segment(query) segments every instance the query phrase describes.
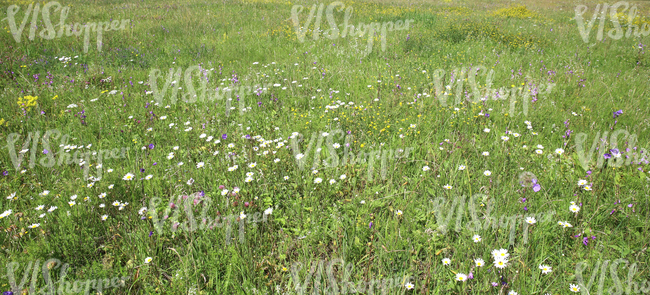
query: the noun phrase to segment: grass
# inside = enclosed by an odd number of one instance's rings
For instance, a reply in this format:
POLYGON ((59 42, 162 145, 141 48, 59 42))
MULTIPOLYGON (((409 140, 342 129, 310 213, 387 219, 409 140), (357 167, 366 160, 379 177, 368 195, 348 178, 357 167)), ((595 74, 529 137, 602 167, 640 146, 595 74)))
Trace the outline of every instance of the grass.
MULTIPOLYGON (((1 265, 18 262, 15 278, 19 284, 28 262, 55 258, 70 265, 65 281, 131 276, 122 287, 104 290, 108 294, 298 294, 292 266, 302 262, 301 285, 312 266, 339 258, 345 262, 332 269, 338 281, 347 274, 350 282, 404 278, 389 294, 570 294, 569 285, 589 280, 597 261, 626 259, 630 266, 619 266, 603 278, 604 290, 621 285, 627 289, 628 269, 636 261, 638 270, 628 279, 642 283, 648 276, 648 160, 641 150, 650 148, 647 37, 596 40, 598 22, 591 31, 589 44, 584 43, 574 20, 576 3, 533 3, 511 6, 509 1, 413 1, 343 2, 354 9, 349 24, 414 20, 409 30, 388 32, 385 52, 378 32, 370 55, 364 56, 369 36, 314 40, 314 22, 309 26, 304 42, 299 42, 290 17, 293 4, 305 6, 299 20, 302 25, 313 3, 272 0, 190 1, 72 1, 66 24, 131 19, 125 30, 104 32, 102 50, 98 53, 93 32, 87 54, 83 50, 83 36, 28 40, 30 18, 17 44, 3 19, 0 67, 1 98, 5 103, 0 109, 0 141, 17 137, 12 150, 18 154, 29 135, 33 137, 18 169, 6 144, 0 152, 0 191, 4 194, 0 206, 1 265), (386 179, 380 176, 381 157, 375 161, 374 178, 368 179, 369 161, 342 163, 347 148, 353 153, 412 148, 407 157, 386 160, 386 179), (161 103, 154 101, 149 76, 153 68, 161 71, 160 90, 171 68, 182 70, 177 82, 179 101, 173 105, 169 91, 161 103), (467 71, 483 65, 476 78, 481 96, 485 95, 487 71, 493 70, 491 89, 518 93, 513 109, 511 99, 474 100, 467 71), (216 88, 267 85, 268 89, 238 97, 248 109, 241 113, 235 91, 226 117, 227 98, 209 100, 216 88), (85 164, 57 162, 63 153, 123 149, 125 154, 100 161, 88 153, 85 164), (613 160, 597 161, 613 147, 611 133, 623 129, 637 138, 619 136, 618 149, 633 163, 617 166, 613 160), (496 269, 490 252, 504 248, 510 255, 506 269, 496 269), (189 87, 184 70, 197 65, 201 68, 188 73, 198 101, 189 104, 181 100, 189 87), (607 131, 605 142, 597 140, 588 169, 583 169, 578 154, 589 152, 595 137, 607 131), (239 216, 244 211, 245 219, 210 223, 217 216, 239 216), (295 147, 305 154, 305 169, 298 168, 295 147), (60 130, 58 139, 43 140, 46 130, 60 130), (465 68, 462 87, 449 83, 465 68), (444 70, 441 90, 437 91, 434 75, 444 70), (471 274, 473 279, 457 283, 456 273, 471 274), (207 79, 207 97, 202 100, 201 79, 207 79), (542 274, 539 264, 552 266, 552 274, 542 274), (523 225, 526 216, 536 216, 537 224, 523 225), (575 142, 580 133, 587 135, 580 149, 575 142), (571 201, 581 208, 577 214, 570 211, 571 201), (473 259, 482 258, 486 265, 477 268, 473 259), (447 91, 447 107, 439 100, 447 91), (498 226, 486 226, 493 217, 498 226), (581 261, 589 267, 580 273, 581 261), (554 83, 548 94, 541 90, 554 83), (49 156, 57 163, 48 167, 49 156), (403 287, 410 280, 414 289, 403 287), (319 137, 325 131, 334 137, 319 137)), ((318 280, 320 292, 332 287, 325 270, 314 272, 307 290, 311 294, 318 280)), ((11 3, 21 6, 15 20, 19 26, 29 2, 2 1, 3 14, 11 3)), ((638 26, 645 22, 647 5, 638 2, 638 26)), ((9 277, 0 277, 0 290, 10 291, 9 277)), ((37 272, 36 289, 46 288, 45 279, 37 272)), ((59 264, 51 272, 53 281, 60 281, 59 264)), ((584 17, 588 22, 596 6, 590 3, 584 17)), ((337 25, 343 22, 343 11, 335 13, 337 25)), ((617 14, 625 30, 627 15, 617 14)), ((320 30, 330 28, 324 14, 320 30)), ((596 295, 599 281, 587 291, 596 295)), ((59 21, 59 12, 52 13, 53 24, 59 21)), ((614 27, 607 21, 603 36, 614 27)))

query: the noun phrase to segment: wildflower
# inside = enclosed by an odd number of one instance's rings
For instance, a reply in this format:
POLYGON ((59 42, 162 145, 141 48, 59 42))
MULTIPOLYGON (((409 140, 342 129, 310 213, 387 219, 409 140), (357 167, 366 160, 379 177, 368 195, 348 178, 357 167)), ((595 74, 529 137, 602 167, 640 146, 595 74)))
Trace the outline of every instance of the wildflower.
POLYGON ((560 148, 556 149, 555 152, 556 154, 561 155, 564 153, 564 150, 560 148))
POLYGON ((484 264, 484 260, 480 258, 478 258, 474 260, 475 263, 477 267, 482 267, 484 264))
POLYGON ((35 223, 31 225, 30 224, 29 228, 36 228, 40 226, 40 223, 35 223))
POLYGON ((532 225, 536 223, 536 219, 533 217, 527 217, 525 221, 529 224, 532 225))
POLYGON ((108 217, 108 215, 102 215, 101 218, 102 221, 105 221, 108 217))
POLYGON ((509 291, 508 295, 518 295, 518 293, 517 292, 510 290, 512 291, 509 291))
POLYGON ((405 286, 408 290, 412 290, 414 287, 414 286, 411 282, 407 282, 405 285, 405 286))
MULTIPOLYGON (((398 216, 402 216, 403 212, 400 210, 396 210, 395 214, 398 216)), ((365 201, 364 202, 365 204, 365 201)))
POLYGON ((539 149, 538 149, 534 152, 540 155, 543 154, 543 151, 539 149))
POLYGON ((495 260, 494 262, 494 266, 500 269, 507 267, 507 265, 508 261, 504 259, 505 260, 495 260))
POLYGON ((578 213, 580 211, 580 207, 576 205, 571 205, 569 209, 570 209, 570 211, 574 213, 578 213))
POLYGON ((491 171, 487 170, 484 172, 485 177, 486 176, 490 176, 492 174, 491 171))
POLYGON ((203 168, 205 164, 204 162, 199 162, 199 164, 198 162, 196 166, 198 170, 198 168, 203 168))
POLYGON ((564 226, 564 222, 560 221, 558 221, 558 225, 563 226, 564 226))
POLYGON ((587 191, 591 191, 592 190, 591 186, 587 185, 586 185, 582 188, 587 191))
POLYGON ((35 210, 39 211, 43 209, 44 207, 44 205, 41 205, 37 207, 36 206, 35 210))
POLYGON ((569 227, 573 227, 571 224, 565 221, 563 225, 565 228, 569 227))
POLYGON ((114 185, 115 184, 112 184, 108 186, 108 189, 113 189, 114 185))
POLYGON ((284 176, 284 178, 283 176, 284 180, 288 180, 289 178, 289 176, 284 176))
POLYGON ((466 166, 464 165, 460 165, 458 169, 458 170, 462 170, 460 171, 465 170, 466 166))
POLYGON ((240 213, 239 219, 240 218, 241 219, 245 219, 247 217, 246 213, 245 215, 243 211, 241 212, 240 213))
POLYGON ((343 174, 338 178, 341 180, 342 180, 346 179, 346 175, 344 174, 343 174))
POLYGON ((585 180, 580 179, 578 182, 579 187, 580 186, 583 186, 587 184, 588 182, 585 180))
POLYGON ((485 151, 481 154, 484 156, 489 156, 489 152, 485 151))
POLYGON ((264 211, 264 215, 271 215, 273 211, 273 209, 274 208, 270 207, 264 211))
POLYGON ((129 181, 133 179, 134 175, 131 173, 127 173, 123 178, 123 180, 125 180, 129 181))
POLYGON ((543 274, 547 274, 551 272, 552 272, 552 268, 550 266, 546 265, 539 265, 539 269, 543 271, 542 272, 543 274))
POLYGON ((40 196, 45 196, 49 195, 50 191, 46 190, 44 191, 41 193, 40 192, 40 196))
POLYGON ((474 235, 472 239, 473 239, 475 243, 477 243, 481 241, 481 237, 478 235, 474 235))
POLYGON ((452 186, 448 184, 447 184, 444 186, 442 187, 448 190, 452 189, 452 186))
POLYGON ((251 162, 248 166, 250 167, 248 168, 252 168, 256 167, 256 162, 252 163, 251 162))
POLYGON ((500 138, 504 141, 508 141, 509 139, 509 137, 507 136, 503 136, 500 138))
POLYGON ((489 128, 485 128, 483 131, 487 133, 491 132, 490 131, 490 129, 489 128))
POLYGON ((144 262, 147 264, 151 262, 152 261, 152 257, 146 257, 144 262))
POLYGON ((320 178, 316 178, 314 181, 315 184, 318 184, 322 182, 322 179, 320 178))
POLYGON ((580 287, 578 285, 570 284, 570 289, 571 291, 576 293, 580 291, 580 287))
POLYGON ((299 160, 303 158, 305 156, 301 153, 300 153, 295 156, 297 160, 298 159, 299 160))
POLYGON ((421 169, 424 171, 426 171, 430 170, 430 167, 429 166, 425 166, 421 169))
POLYGON ((337 183, 336 182, 336 180, 332 179, 328 182, 331 184, 337 183))
POLYGON ((1 214, 0 215, 0 219, 4 218, 8 216, 12 213, 12 210, 10 209, 5 211, 1 214))
POLYGON ((462 273, 458 273, 457 275, 456 273, 456 280, 462 282, 466 281, 467 279, 467 275, 466 275, 462 273))
POLYGON ((153 178, 153 175, 148 175, 144 178, 147 180, 151 180, 149 179, 153 178))
POLYGON ((451 261, 449 258, 446 258, 442 259, 443 266, 444 265, 449 265, 451 261))
POLYGON ((68 203, 70 207, 71 207, 75 205, 77 203, 75 201, 71 201, 69 202, 68 203))

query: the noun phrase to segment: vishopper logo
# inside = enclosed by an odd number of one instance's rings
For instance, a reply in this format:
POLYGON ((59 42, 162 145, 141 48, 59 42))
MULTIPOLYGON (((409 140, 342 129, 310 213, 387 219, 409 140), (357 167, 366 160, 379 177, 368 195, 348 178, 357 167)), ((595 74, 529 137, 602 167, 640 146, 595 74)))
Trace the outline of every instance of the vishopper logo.
POLYGON ((644 148, 637 148, 637 134, 630 134, 627 130, 621 129, 617 129, 611 133, 609 141, 607 139, 609 131, 602 132, 602 138, 600 130, 594 138, 587 154, 585 141, 588 145, 588 134, 584 133, 580 133, 575 136, 575 140, 577 157, 583 169, 588 170, 593 161, 594 151, 597 151, 596 156, 596 167, 601 169, 606 162, 608 167, 622 167, 624 163, 627 167, 632 163, 640 164, 644 160, 647 164, 647 160, 648 151, 644 148), (619 149, 618 143, 621 141, 628 143, 625 149, 619 149))
MULTIPOLYGON (((619 295, 624 293, 627 295, 632 294, 632 291, 637 294, 642 293, 646 294, 650 293, 650 284, 647 279, 642 282, 638 282, 634 281, 634 276, 637 272, 637 264, 636 262, 630 265, 628 260, 622 259, 616 259, 609 265, 610 275, 614 285, 607 289, 609 294, 619 295), (619 278, 618 268, 624 264, 627 269, 628 267, 627 278, 622 283, 619 278)), ((599 259, 592 269, 588 284, 585 285, 585 281, 582 273, 588 268, 590 263, 586 261, 579 262, 576 266, 576 270, 575 274, 579 291, 584 295, 594 294, 601 295, 603 294, 605 279, 607 275, 607 267, 610 261, 611 260, 606 260, 603 262, 599 259), (598 282, 598 286, 597 293, 590 292, 598 274, 599 268, 601 273, 598 282)))
POLYGON ((39 162, 43 167, 50 168, 55 165, 60 166, 64 164, 77 164, 83 167, 84 171, 84 179, 88 179, 91 157, 97 161, 96 165, 98 178, 92 178, 96 181, 100 180, 102 176, 103 159, 109 159, 126 158, 126 153, 130 148, 122 148, 121 151, 116 148, 108 150, 91 151, 92 143, 86 146, 82 145, 70 145, 68 142, 70 136, 66 134, 62 134, 61 130, 51 129, 45 132, 41 139, 41 131, 29 132, 26 139, 22 145, 22 149, 16 154, 15 143, 20 140, 21 135, 17 133, 12 133, 7 136, 7 147, 11 161, 16 170, 20 170, 24 156, 27 152, 31 152, 30 159, 29 168, 34 168, 39 139, 42 141, 43 148, 42 152, 45 156, 41 158, 39 162), (50 145, 51 140, 58 140, 60 137, 59 151, 56 154, 50 145), (70 150, 76 149, 71 158, 70 150), (31 141, 31 149, 29 147, 31 141), (82 151, 85 147, 86 151, 82 151))
POLYGON ((21 35, 29 18, 30 14, 32 14, 29 36, 29 40, 34 40, 37 27, 37 23, 39 12, 41 12, 45 28, 40 31, 39 36, 46 40, 51 40, 55 38, 61 38, 64 32, 69 37, 74 35, 78 37, 85 31, 84 40, 84 53, 88 52, 90 36, 91 31, 96 33, 97 50, 101 52, 103 41, 103 31, 111 31, 124 30, 130 22, 130 19, 116 20, 97 23, 93 22, 82 25, 78 23, 66 25, 65 22, 71 8, 67 6, 63 7, 59 2, 53 1, 44 4, 41 11, 40 7, 40 3, 32 4, 28 6, 19 28, 17 28, 15 18, 20 9, 19 5, 12 5, 7 8, 7 18, 9 26, 12 34, 16 42, 20 43, 21 39, 21 35), (60 11, 60 17, 58 27, 58 31, 55 35, 55 27, 52 23, 50 16, 52 7, 54 12, 60 11))
POLYGON ((158 234, 164 234, 165 221, 169 221, 171 233, 175 233, 180 229, 185 232, 191 233, 200 230, 213 230, 215 227, 222 228, 226 225, 226 245, 230 245, 232 234, 232 226, 234 222, 238 222, 239 226, 239 241, 242 245, 245 241, 245 223, 257 223, 262 222, 267 223, 269 217, 273 211, 271 207, 261 212, 256 212, 248 215, 243 212, 239 214, 232 214, 225 216, 218 215, 214 219, 206 214, 211 209, 213 202, 212 198, 206 196, 201 192, 190 195, 177 196, 175 203, 172 195, 169 202, 163 211, 162 220, 158 215, 156 208, 159 208, 160 198, 155 197, 150 200, 150 207, 144 211, 149 211, 149 215, 158 234), (198 204, 202 205, 201 214, 201 221, 198 225, 195 216, 195 212, 200 208, 198 204), (181 221, 183 211, 185 213, 187 220, 181 221), (173 216, 169 217, 173 210, 173 216))
POLYGON ((20 284, 17 285, 15 275, 21 263, 15 262, 11 262, 6 265, 7 271, 7 276, 13 294, 25 294, 26 290, 23 289, 28 281, 29 275, 33 268, 29 290, 29 294, 36 294, 39 270, 42 270, 43 277, 45 281, 45 287, 40 290, 37 294, 74 294, 82 292, 86 295, 91 294, 91 289, 101 293, 107 289, 125 287, 125 283, 131 276, 98 279, 78 280, 73 283, 66 282, 67 273, 70 267, 68 263, 64 264, 58 259, 53 258, 44 262, 41 268, 40 260, 36 260, 36 262, 30 261, 25 268, 20 284), (54 283, 50 271, 60 267, 58 282, 54 283))
MULTIPOLYGON (((465 228, 473 232, 477 232, 482 230, 486 230, 502 228, 506 229, 510 226, 509 244, 513 246, 515 239, 515 232, 520 219, 523 225, 523 241, 526 245, 528 241, 528 230, 531 225, 528 221, 532 218, 537 222, 546 223, 551 222, 555 211, 549 211, 545 213, 529 214, 526 216, 519 214, 508 216, 503 215, 498 218, 490 215, 494 209, 493 201, 483 194, 476 194, 469 198, 467 207, 469 211, 472 221, 466 224, 465 228), (479 218, 478 212, 479 206, 476 205, 480 202, 486 202, 486 212, 484 218, 479 218)), ((455 227, 455 232, 460 232, 463 227, 462 222, 466 206, 464 205, 468 197, 464 196, 454 198, 448 201, 445 197, 439 197, 432 201, 434 210, 427 213, 431 214, 435 214, 438 231, 445 235, 448 231, 449 224, 455 211, 457 211, 455 227)))
POLYGON ((373 279, 369 281, 357 281, 356 284, 349 280, 354 268, 352 263, 345 264, 344 259, 335 258, 330 261, 320 260, 318 263, 312 262, 308 272, 305 268, 305 275, 303 280, 300 279, 300 273, 303 267, 303 263, 299 262, 294 262, 291 267, 291 276, 292 280, 295 285, 295 294, 303 295, 304 294, 319 294, 322 289, 322 295, 347 294, 356 293, 373 294, 377 293, 388 294, 389 290, 402 287, 409 282, 409 277, 397 276, 381 279, 373 279), (338 282, 334 272, 334 267, 340 264, 338 273, 342 273, 341 282, 338 282), (324 266, 326 271, 327 279, 322 279, 324 266), (313 283, 312 292, 307 291, 312 281, 313 276, 313 283))
POLYGON ((411 147, 392 149, 374 149, 369 152, 362 150, 356 155, 351 151, 351 145, 353 142, 353 135, 349 132, 347 133, 340 129, 336 129, 329 132, 313 132, 306 150, 302 153, 298 142, 303 142, 304 138, 302 134, 295 132, 290 136, 293 155, 300 170, 304 170, 306 164, 310 155, 314 149, 314 143, 318 136, 318 140, 315 148, 311 170, 317 169, 321 163, 321 153, 325 153, 321 148, 324 140, 327 139, 325 143, 327 148, 329 157, 323 160, 323 165, 327 168, 335 168, 349 163, 354 164, 368 163, 368 181, 374 180, 374 170, 375 164, 380 158, 381 168, 381 176, 384 181, 387 177, 387 168, 390 161, 401 158, 408 158, 409 154, 416 148, 411 147), (335 135, 339 135, 339 142, 345 135, 345 140, 343 146, 334 140, 335 135), (343 151, 343 157, 341 162, 337 150, 342 147, 343 151))
POLYGON ((435 89, 435 93, 442 106, 447 107, 449 99, 455 94, 454 106, 460 104, 463 99, 469 102, 478 103, 489 99, 494 101, 510 99, 508 113, 511 117, 515 115, 515 107, 518 97, 522 99, 524 116, 528 116, 529 103, 537 100, 538 96, 543 97, 549 94, 556 85, 555 83, 549 83, 535 82, 530 76, 526 76, 524 85, 513 85, 509 88, 503 87, 496 89, 491 88, 493 83, 494 75, 494 70, 492 69, 488 72, 485 66, 479 65, 477 66, 456 68, 448 74, 444 69, 438 69, 433 72, 433 82, 435 89), (485 84, 482 86, 475 80, 478 75, 486 75, 485 84), (449 84, 443 85, 446 75, 449 80, 449 84), (469 89, 464 88, 464 81, 468 81, 469 89))
MULTIPOLYGON (((650 35, 650 28, 649 23, 643 22, 642 29, 639 33, 639 27, 634 21, 637 17, 637 7, 635 3, 630 9, 630 4, 624 1, 620 1, 611 6, 607 3, 603 4, 601 9, 601 4, 596 5, 595 9, 590 21, 586 25, 583 16, 588 9, 586 5, 578 5, 575 9, 575 20, 577 24, 580 35, 585 43, 589 43, 591 30, 594 26, 596 19, 599 19, 599 29, 595 39, 602 42, 604 26, 607 18, 607 13, 609 8, 609 17, 614 27, 607 32, 607 36, 615 40, 621 39, 622 37, 629 38, 633 35, 637 38, 642 35, 646 36, 650 35), (620 13, 624 15, 625 11, 628 11, 627 20, 627 31, 624 33, 618 18, 620 13), (617 10, 623 6, 625 7, 620 12, 617 10), (600 17, 598 18, 599 13, 600 17)), ((590 47, 597 44, 597 42, 590 45, 590 47)))
MULTIPOLYGON (((367 49, 363 52, 365 56, 369 55, 372 51, 375 36, 375 32, 381 32, 381 50, 385 53, 387 40, 387 32, 402 30, 408 30, 410 25, 415 20, 409 19, 404 21, 399 20, 394 23, 391 21, 381 23, 377 22, 373 22, 367 25, 362 22, 358 23, 356 30, 354 25, 347 25, 353 13, 353 7, 348 7, 345 11, 344 21, 342 25, 337 26, 334 15, 334 11, 338 6, 338 12, 342 12, 345 7, 343 2, 337 1, 329 4, 326 10, 326 18, 330 28, 322 32, 323 36, 331 40, 335 40, 339 37, 344 38, 348 36, 361 38, 367 35, 367 49), (342 26, 343 30, 338 28, 342 26)), ((299 42, 303 43, 307 32, 316 12, 317 4, 312 5, 312 6, 304 26, 300 26, 299 15, 305 8, 301 5, 293 5, 291 12, 291 17, 299 42)), ((324 4, 319 5, 314 25, 314 29, 312 32, 313 40, 318 40, 321 32, 320 26, 324 8, 324 4)))
POLYGON ((168 89, 171 87, 170 99, 172 104, 176 104, 178 100, 178 94, 179 90, 185 90, 181 97, 182 101, 186 103, 205 102, 212 102, 226 98, 225 112, 228 117, 231 110, 237 109, 231 106, 232 102, 232 94, 235 93, 239 104, 240 114, 241 115, 252 107, 245 107, 245 97, 254 94, 259 96, 268 91, 273 84, 269 83, 262 85, 246 86, 242 85, 235 75, 232 80, 233 85, 225 87, 218 87, 213 90, 208 89, 208 84, 211 80, 211 75, 215 68, 205 69, 198 65, 188 67, 183 74, 182 67, 170 68, 166 79, 160 88, 158 82, 159 78, 164 78, 160 69, 151 69, 149 76, 149 83, 151 90, 146 93, 153 94, 154 98, 158 104, 162 104, 168 92, 168 89), (197 88, 191 78, 198 75, 199 84, 197 88), (181 81, 184 81, 185 89, 179 86, 181 81))

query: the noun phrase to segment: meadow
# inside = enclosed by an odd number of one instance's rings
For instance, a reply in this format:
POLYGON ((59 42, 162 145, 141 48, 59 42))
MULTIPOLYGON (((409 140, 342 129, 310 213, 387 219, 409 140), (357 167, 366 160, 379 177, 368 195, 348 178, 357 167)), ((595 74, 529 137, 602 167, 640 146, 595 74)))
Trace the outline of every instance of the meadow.
POLYGON ((271 0, 177 0, 35 2, 20 0, 0 0, 0 100, 0 291, 10 294, 433 294, 649 294, 650 180, 650 60, 645 54, 650 24, 650 4, 644 1, 608 3, 595 1, 401 0, 324 2, 271 0))

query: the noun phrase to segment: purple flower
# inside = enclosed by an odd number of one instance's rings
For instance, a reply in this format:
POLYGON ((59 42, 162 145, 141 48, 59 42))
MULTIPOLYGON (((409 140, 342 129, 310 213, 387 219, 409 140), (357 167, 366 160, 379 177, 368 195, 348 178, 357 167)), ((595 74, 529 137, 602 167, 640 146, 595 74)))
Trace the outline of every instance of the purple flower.
POLYGON ((486 113, 485 116, 487 118, 489 118, 490 115, 486 113))
POLYGON ((613 112, 613 117, 614 119, 621 115, 622 115, 623 111, 621 110, 613 112))
POLYGON ((534 192, 538 192, 541 188, 541 186, 537 183, 537 179, 532 179, 533 186, 532 187, 534 191, 534 192))
POLYGON ((493 287, 497 287, 498 285, 498 283, 497 282, 493 282, 491 283, 493 287))
POLYGON ((468 279, 473 279, 474 277, 473 278, 473 274, 471 271, 468 276, 468 279))
POLYGON ((373 225, 373 224, 372 220, 369 224, 369 228, 371 229, 373 225))
POLYGON ((8 171, 5 170, 2 174, 5 176, 9 175, 8 174, 8 171))
POLYGON ((43 154, 48 154, 49 151, 46 149, 44 149, 43 152, 43 154))
POLYGON ((153 164, 154 166, 157 165, 157 162, 154 162, 153 164))
POLYGON ((592 240, 595 240, 597 238, 594 236, 592 236, 592 240))
POLYGON ((526 205, 524 208, 525 212, 526 211, 528 210, 526 205))
POLYGON ((603 155, 605 159, 610 159, 611 157, 611 155, 607 153, 606 153, 603 155))
POLYGON ((226 140, 227 138, 227 134, 223 134, 222 137, 223 140, 226 140))
POLYGON ((523 203, 526 202, 526 198, 524 198, 520 201, 523 203))
POLYGON ((588 243, 588 237, 584 237, 583 242, 584 245, 586 246, 588 243))
POLYGON ((13 295, 15 294, 11 291, 7 291, 3 292, 3 295, 13 295))
POLYGON ((144 170, 146 169, 142 168, 140 169, 141 173, 144 173, 146 171, 144 170))
POLYGON ((634 204, 630 204, 627 206, 631 208, 633 205, 634 204))
POLYGON ((154 149, 154 144, 149 144, 149 149, 154 149))
POLYGON ((152 236, 154 232, 152 231, 150 231, 149 236, 150 238, 152 236))

